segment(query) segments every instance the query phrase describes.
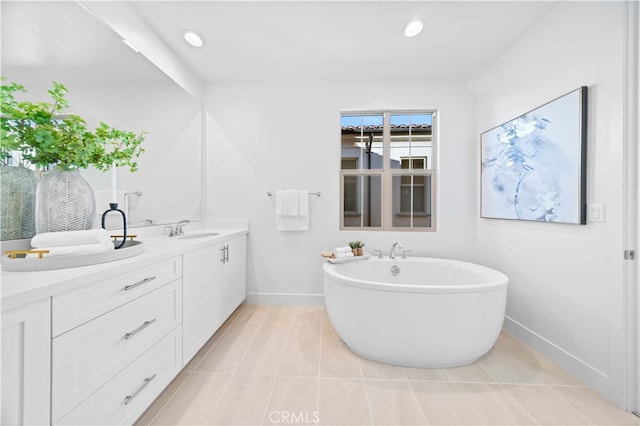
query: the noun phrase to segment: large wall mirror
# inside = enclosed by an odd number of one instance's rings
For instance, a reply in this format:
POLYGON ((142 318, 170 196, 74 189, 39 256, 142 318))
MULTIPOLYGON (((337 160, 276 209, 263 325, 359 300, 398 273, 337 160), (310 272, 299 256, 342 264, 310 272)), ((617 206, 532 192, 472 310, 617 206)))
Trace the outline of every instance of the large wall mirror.
MULTIPOLYGON (((24 85, 28 92, 20 95, 22 99, 34 101, 49 100, 47 92, 53 80, 66 86, 70 105, 68 112, 80 115, 93 130, 101 121, 117 128, 147 133, 143 146, 146 152, 138 159, 139 171, 131 173, 125 168, 117 168, 117 188, 125 203, 129 227, 173 223, 181 219, 200 220, 199 206, 201 194, 201 104, 143 56, 128 47, 114 31, 94 17, 77 2, 61 1, 24 2, 20 1, 4 1, 0 4, 2 31, 1 43, 2 75, 8 80, 24 85)), ((101 195, 110 189, 110 172, 105 173, 91 168, 80 172, 96 192, 96 212, 100 214, 108 208, 109 197, 102 199, 101 195)))

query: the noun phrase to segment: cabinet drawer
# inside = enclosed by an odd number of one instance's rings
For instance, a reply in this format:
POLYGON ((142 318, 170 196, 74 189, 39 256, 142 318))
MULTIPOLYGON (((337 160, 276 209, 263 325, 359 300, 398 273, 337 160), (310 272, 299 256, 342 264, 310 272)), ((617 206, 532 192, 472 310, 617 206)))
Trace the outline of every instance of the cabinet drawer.
POLYGON ((179 279, 98 318, 53 339, 52 356, 52 412, 54 423, 94 392, 174 328, 181 324, 182 312, 182 301, 181 280, 179 279))
POLYGON ((52 315, 53 337, 57 336, 92 319, 156 289, 182 276, 182 264, 179 256, 173 259, 157 263, 144 268, 88 284, 82 288, 52 297, 52 315))
POLYGON ((71 412, 60 420, 57 424, 76 425, 109 425, 132 424, 149 406, 178 373, 181 368, 181 327, 178 327, 101 388, 87 399, 71 412))

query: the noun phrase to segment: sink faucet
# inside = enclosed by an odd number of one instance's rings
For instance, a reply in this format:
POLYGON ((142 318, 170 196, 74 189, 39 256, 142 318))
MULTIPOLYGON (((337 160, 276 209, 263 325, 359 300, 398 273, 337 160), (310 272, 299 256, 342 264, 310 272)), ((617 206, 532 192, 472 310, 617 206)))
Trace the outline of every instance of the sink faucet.
POLYGON ((184 235, 183 226, 190 223, 190 221, 188 220, 180 220, 176 225, 175 230, 175 234, 173 235, 179 236, 184 235))
POLYGON ((400 249, 404 248, 397 242, 396 242, 392 245, 389 256, 391 260, 396 258, 395 250, 399 248, 400 249))

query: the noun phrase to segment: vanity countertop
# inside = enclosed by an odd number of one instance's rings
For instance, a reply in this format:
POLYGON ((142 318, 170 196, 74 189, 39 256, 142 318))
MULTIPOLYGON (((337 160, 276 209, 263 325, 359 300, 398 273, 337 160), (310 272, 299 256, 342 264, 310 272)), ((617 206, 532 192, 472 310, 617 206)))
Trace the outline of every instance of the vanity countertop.
POLYGON ((31 303, 67 291, 75 289, 89 283, 121 274, 190 252, 248 233, 248 227, 217 228, 202 229, 186 232, 191 233, 215 232, 219 234, 203 238, 187 239, 166 236, 140 237, 144 244, 144 252, 136 256, 112 262, 72 268, 32 272, 14 272, 2 271, 0 284, 1 302, 1 310, 3 311, 31 303))

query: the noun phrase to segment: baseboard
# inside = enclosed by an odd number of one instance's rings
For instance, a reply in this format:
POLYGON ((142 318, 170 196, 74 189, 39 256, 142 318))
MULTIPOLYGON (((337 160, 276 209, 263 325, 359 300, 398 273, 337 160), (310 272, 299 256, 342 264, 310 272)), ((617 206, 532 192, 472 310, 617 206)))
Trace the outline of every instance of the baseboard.
POLYGON ((610 379, 608 375, 575 356, 519 323, 506 315, 504 323, 504 329, 563 369, 606 398, 610 399, 609 391, 610 379))
POLYGON ((280 293, 247 293, 245 303, 250 304, 279 305, 294 305, 317 306, 324 306, 324 294, 302 294, 280 293))

